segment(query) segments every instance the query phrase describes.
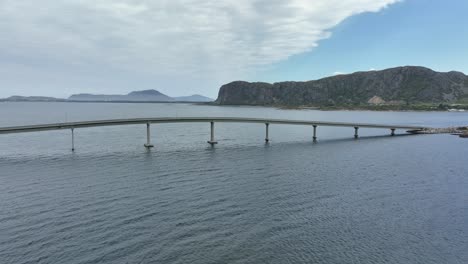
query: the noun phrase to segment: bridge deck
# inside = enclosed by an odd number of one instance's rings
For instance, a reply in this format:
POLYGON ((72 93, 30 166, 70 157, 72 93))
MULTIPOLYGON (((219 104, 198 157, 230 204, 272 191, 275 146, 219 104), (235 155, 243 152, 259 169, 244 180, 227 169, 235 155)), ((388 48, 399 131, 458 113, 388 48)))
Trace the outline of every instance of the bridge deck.
POLYGON ((305 120, 270 119, 233 117, 179 117, 175 118, 163 117, 157 118, 141 118, 123 119, 103 120, 85 121, 75 122, 57 123, 33 125, 8 127, 0 127, 0 134, 20 133, 52 130, 56 130, 91 127, 127 125, 157 123, 179 123, 202 122, 219 122, 242 123, 282 124, 299 125, 347 127, 372 128, 390 129, 421 130, 427 128, 422 126, 398 125, 359 123, 337 122, 311 121, 305 120))

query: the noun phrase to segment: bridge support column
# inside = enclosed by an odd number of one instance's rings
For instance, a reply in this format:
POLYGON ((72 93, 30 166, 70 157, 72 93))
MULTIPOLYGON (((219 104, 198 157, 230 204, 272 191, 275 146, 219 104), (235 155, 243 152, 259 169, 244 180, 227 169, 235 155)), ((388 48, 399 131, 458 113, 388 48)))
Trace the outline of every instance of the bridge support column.
POLYGON ((397 129, 392 128, 391 131, 391 136, 395 136, 395 130, 397 129))
POLYGON ((265 123, 266 127, 265 142, 268 143, 269 141, 269 123, 265 123))
POLYGON ((147 128, 146 130, 147 134, 147 143, 143 145, 148 149, 152 148, 155 146, 151 144, 151 136, 150 123, 148 123, 146 124, 147 128))
POLYGON ((313 142, 316 143, 317 141, 317 125, 313 125, 313 142))
POLYGON ((359 135, 358 134, 359 127, 354 127, 355 131, 354 138, 357 139, 358 139, 359 135))
POLYGON ((74 128, 71 128, 72 143, 72 152, 76 151, 75 150, 74 137, 74 128))
POLYGON ((218 143, 219 142, 215 141, 214 134, 214 122, 210 122, 210 128, 211 132, 210 135, 210 140, 207 142, 212 145, 212 146, 218 143))

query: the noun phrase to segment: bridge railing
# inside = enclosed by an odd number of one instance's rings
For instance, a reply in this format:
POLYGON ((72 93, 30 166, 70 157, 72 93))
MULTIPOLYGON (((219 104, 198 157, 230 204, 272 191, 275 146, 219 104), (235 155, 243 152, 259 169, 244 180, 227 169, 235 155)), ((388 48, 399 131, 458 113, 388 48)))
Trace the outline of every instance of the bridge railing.
POLYGON ((158 123, 189 123, 194 122, 210 124, 210 140, 206 141, 212 145, 219 143, 215 139, 215 122, 244 123, 261 123, 265 125, 265 141, 267 144, 270 140, 269 135, 270 124, 297 125, 313 126, 313 142, 317 142, 317 128, 320 126, 345 127, 349 127, 354 129, 354 138, 359 138, 359 128, 367 128, 390 129, 390 136, 394 136, 397 129, 404 130, 409 133, 412 133, 429 128, 418 126, 358 123, 299 120, 275 119, 246 118, 240 117, 186 117, 170 118, 161 117, 157 118, 144 118, 122 119, 100 120, 73 122, 45 124, 9 127, 0 127, 0 134, 7 134, 69 129, 71 130, 72 147, 72 151, 75 151, 74 133, 77 128, 126 125, 145 124, 147 137, 144 146, 147 148, 152 148, 151 139, 151 124, 158 123))

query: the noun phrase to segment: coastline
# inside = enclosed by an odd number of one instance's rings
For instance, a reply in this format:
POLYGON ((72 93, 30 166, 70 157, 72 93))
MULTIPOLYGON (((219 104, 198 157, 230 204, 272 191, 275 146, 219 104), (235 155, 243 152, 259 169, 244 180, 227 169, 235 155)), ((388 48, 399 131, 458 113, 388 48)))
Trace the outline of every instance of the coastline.
POLYGON ((362 105, 330 106, 316 106, 304 105, 300 106, 282 105, 266 105, 244 104, 220 104, 213 102, 204 102, 199 104, 215 106, 239 106, 264 107, 275 108, 285 110, 308 110, 331 111, 365 111, 388 112, 398 111, 399 112, 464 112, 468 112, 468 104, 425 104, 403 105, 362 105))
POLYGON ((51 101, 43 100, 0 100, 0 103, 128 103, 145 104, 143 103, 152 104, 191 104, 195 105, 218 106, 241 107, 260 107, 273 108, 285 110, 307 110, 330 111, 356 111, 397 112, 468 112, 468 104, 425 104, 403 105, 357 105, 335 106, 317 106, 303 105, 299 106, 285 105, 270 105, 248 104, 221 104, 214 102, 204 102, 182 101, 102 101, 96 100, 91 101, 69 100, 49 100, 51 101))

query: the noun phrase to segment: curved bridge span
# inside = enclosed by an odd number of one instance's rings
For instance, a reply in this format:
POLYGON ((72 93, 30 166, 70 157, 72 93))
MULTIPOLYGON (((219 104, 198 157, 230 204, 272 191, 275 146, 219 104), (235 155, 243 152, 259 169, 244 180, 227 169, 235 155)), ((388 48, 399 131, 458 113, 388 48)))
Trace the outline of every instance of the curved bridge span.
POLYGON ((427 127, 419 126, 401 125, 377 124, 363 123, 341 122, 312 121, 306 120, 270 119, 235 117, 178 117, 174 118, 166 117, 159 117, 157 118, 142 118, 122 119, 100 120, 74 122, 58 123, 44 124, 20 126, 8 127, 0 127, 0 134, 7 134, 33 132, 55 130, 59 130, 70 129, 72 133, 72 150, 74 150, 74 129, 79 128, 128 125, 146 124, 147 134, 147 140, 145 147, 149 148, 153 147, 150 140, 150 124, 169 123, 210 123, 211 133, 208 143, 212 144, 216 144, 214 136, 214 125, 216 122, 233 123, 257 123, 264 124, 266 128, 265 133, 265 142, 269 141, 269 124, 296 125, 313 126, 313 137, 314 143, 317 139, 317 127, 321 126, 344 127, 354 128, 354 137, 358 139, 358 132, 359 128, 365 128, 388 129, 391 131, 390 135, 395 135, 395 130, 406 130, 410 133, 429 128, 427 127))

